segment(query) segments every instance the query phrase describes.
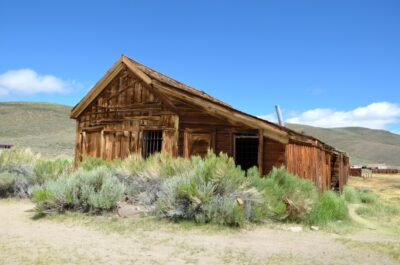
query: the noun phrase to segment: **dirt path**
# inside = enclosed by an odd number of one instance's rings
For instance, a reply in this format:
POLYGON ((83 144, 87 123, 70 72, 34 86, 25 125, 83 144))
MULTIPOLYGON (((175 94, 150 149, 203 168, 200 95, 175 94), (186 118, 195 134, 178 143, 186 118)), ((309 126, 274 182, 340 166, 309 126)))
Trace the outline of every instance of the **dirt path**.
MULTIPOLYGON (((180 231, 170 231, 162 229, 151 231, 144 230, 122 235, 115 233, 108 234, 94 229, 89 226, 76 224, 69 222, 62 223, 46 219, 42 220, 31 220, 32 212, 26 212, 34 207, 27 201, 0 201, 0 264, 398 264, 395 260, 371 250, 350 247, 342 242, 346 237, 320 232, 306 231, 297 233, 283 230, 260 227, 250 231, 207 233, 188 230, 180 231)), ((369 239, 368 232, 363 231, 364 235, 359 237, 369 239)), ((373 240, 381 240, 378 236, 373 240)))
POLYGON ((348 205, 349 209, 349 214, 352 219, 358 223, 364 226, 368 229, 373 230, 377 230, 377 229, 376 225, 372 222, 363 218, 356 213, 357 208, 361 207, 361 205, 359 204, 350 204, 348 205))

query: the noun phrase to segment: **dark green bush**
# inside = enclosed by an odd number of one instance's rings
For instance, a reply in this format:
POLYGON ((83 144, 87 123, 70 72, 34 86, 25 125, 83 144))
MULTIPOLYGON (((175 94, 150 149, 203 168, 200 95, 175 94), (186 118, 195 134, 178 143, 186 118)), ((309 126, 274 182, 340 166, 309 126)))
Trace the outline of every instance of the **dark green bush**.
POLYGON ((355 203, 359 202, 359 196, 357 190, 354 189, 354 188, 347 186, 345 186, 343 191, 343 195, 346 201, 350 203, 355 203))
POLYGON ((34 174, 36 178, 36 182, 39 184, 43 184, 45 181, 54 180, 64 174, 69 174, 73 169, 73 164, 72 159, 67 159, 57 158, 59 159, 47 160, 38 160, 34 168, 34 174))
POLYGON ((361 202, 361 203, 368 204, 374 204, 376 203, 378 198, 377 197, 372 191, 368 190, 361 190, 358 192, 358 196, 361 202))
POLYGON ((112 169, 112 167, 113 163, 118 163, 117 161, 113 162, 112 162, 107 161, 100 158, 94 157, 85 157, 81 163, 80 162, 79 167, 87 171, 93 170, 94 169, 98 167, 107 167, 108 169, 112 169))
POLYGON ((314 204, 307 221, 309 224, 313 225, 326 226, 328 223, 336 221, 345 221, 349 219, 349 215, 348 210, 345 199, 341 197, 333 191, 326 191, 321 194, 315 204, 314 204))
POLYGON ((261 178, 256 175, 250 178, 252 185, 263 194, 265 198, 264 209, 259 211, 263 212, 270 218, 275 220, 301 222, 306 219, 317 196, 317 191, 313 183, 308 180, 302 179, 290 173, 284 168, 274 168, 268 176, 261 178))

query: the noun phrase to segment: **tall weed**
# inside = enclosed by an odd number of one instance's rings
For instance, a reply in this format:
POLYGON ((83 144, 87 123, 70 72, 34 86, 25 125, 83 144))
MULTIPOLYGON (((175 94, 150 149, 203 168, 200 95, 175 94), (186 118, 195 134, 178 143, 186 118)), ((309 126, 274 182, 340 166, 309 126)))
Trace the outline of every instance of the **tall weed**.
POLYGON ((326 226, 328 223, 336 221, 345 221, 350 219, 349 215, 348 210, 345 199, 332 191, 326 191, 319 196, 319 198, 313 207, 311 212, 307 220, 309 224, 314 225, 326 226))

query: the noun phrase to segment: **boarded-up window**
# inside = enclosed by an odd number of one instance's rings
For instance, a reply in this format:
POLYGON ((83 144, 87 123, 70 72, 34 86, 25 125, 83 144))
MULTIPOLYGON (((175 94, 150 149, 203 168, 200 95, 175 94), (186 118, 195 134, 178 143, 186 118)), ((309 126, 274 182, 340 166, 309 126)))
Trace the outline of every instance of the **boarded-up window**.
POLYGON ((162 140, 163 140, 162 136, 163 134, 161 130, 153 130, 149 131, 145 131, 143 132, 142 153, 143 157, 146 158, 150 156, 152 154, 157 152, 161 152, 162 148, 162 140))

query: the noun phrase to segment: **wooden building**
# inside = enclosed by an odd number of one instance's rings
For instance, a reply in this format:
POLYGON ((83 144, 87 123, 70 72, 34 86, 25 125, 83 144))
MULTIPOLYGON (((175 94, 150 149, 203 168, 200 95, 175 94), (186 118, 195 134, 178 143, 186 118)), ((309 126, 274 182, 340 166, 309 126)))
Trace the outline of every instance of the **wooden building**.
POLYGON ((0 143, 0 149, 10 149, 14 146, 12 144, 4 143, 0 143))
POLYGON ((283 127, 237 110, 229 105, 202 92, 172 79, 123 55, 93 88, 71 111, 71 118, 77 119, 76 136, 75 163, 79 163, 85 156, 94 156, 109 160, 126 158, 131 152, 141 153, 145 158, 155 152, 164 152, 174 156, 181 156, 188 158, 193 155, 205 155, 210 148, 217 153, 222 152, 234 157, 235 161, 245 169, 255 165, 259 167, 260 173, 266 174, 274 167, 286 166, 290 172, 313 181, 319 189, 324 190, 334 187, 340 190, 347 181, 349 168, 349 160, 347 156, 315 138, 301 134, 283 127))

